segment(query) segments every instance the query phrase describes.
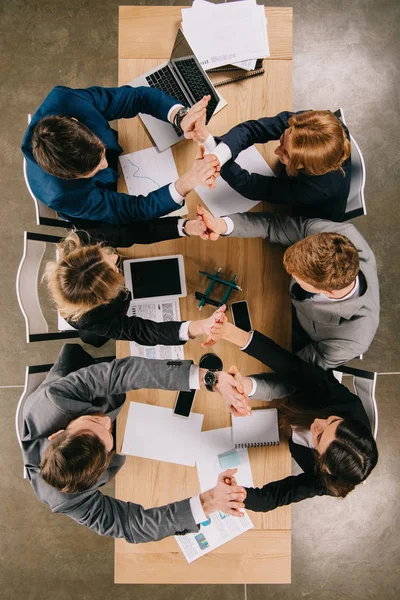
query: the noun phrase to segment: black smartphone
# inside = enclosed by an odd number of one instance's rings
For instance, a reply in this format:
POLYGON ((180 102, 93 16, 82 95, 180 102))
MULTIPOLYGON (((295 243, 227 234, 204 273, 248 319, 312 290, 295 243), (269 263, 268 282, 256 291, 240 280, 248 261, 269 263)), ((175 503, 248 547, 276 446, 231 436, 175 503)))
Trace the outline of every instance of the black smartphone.
POLYGON ((174 410, 174 414, 177 416, 188 418, 190 414, 195 396, 196 390, 191 390, 189 391, 182 391, 178 394, 175 405, 174 410))
POLYGON ((231 304, 232 315, 234 324, 239 328, 247 332, 251 331, 252 327, 249 312, 247 301, 243 300, 231 304))

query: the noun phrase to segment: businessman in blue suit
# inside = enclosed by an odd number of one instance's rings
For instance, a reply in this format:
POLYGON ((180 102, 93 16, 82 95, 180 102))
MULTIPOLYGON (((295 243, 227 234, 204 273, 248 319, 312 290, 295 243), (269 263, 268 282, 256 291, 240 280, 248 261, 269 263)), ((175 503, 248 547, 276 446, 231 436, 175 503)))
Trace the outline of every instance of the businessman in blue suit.
POLYGON ((118 88, 93 87, 86 89, 72 89, 58 85, 50 93, 34 115, 23 139, 22 150, 27 162, 28 181, 34 194, 39 200, 59 213, 62 218, 79 223, 82 219, 118 224, 155 219, 176 210, 183 203, 185 195, 198 185, 214 186, 217 162, 215 157, 209 156, 195 160, 191 168, 176 181, 144 196, 134 196, 117 192, 118 168, 118 157, 123 151, 114 132, 108 122, 117 119, 135 117, 139 112, 149 114, 162 120, 178 124, 186 134, 193 129, 196 120, 202 116, 208 101, 207 96, 189 110, 161 91, 144 87, 123 86, 118 88))

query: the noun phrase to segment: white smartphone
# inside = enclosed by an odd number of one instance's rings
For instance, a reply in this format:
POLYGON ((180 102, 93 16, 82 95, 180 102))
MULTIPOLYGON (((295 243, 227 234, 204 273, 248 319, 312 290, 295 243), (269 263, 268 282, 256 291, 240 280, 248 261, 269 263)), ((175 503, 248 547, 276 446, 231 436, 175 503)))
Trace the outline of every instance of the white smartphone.
POLYGON ((232 316, 234 324, 239 328, 243 330, 248 332, 252 330, 252 328, 247 301, 243 300, 231 304, 232 316))

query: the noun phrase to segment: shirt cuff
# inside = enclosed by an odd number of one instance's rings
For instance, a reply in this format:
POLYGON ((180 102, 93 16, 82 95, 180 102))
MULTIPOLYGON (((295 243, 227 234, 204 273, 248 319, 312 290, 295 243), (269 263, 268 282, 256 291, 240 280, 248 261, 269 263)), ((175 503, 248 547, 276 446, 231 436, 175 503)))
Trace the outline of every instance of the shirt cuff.
POLYGON ((257 387, 257 380, 251 377, 250 378, 252 385, 252 387, 250 392, 248 395, 249 399, 250 398, 256 393, 257 387))
POLYGON ((201 504, 200 498, 199 496, 195 496, 191 498, 190 497, 189 504, 190 502, 190 507, 194 520, 196 524, 200 524, 208 520, 207 516, 205 514, 201 504))
POLYGON ((172 119, 171 116, 173 112, 176 108, 183 108, 185 107, 181 104, 176 104, 172 106, 168 112, 167 116, 167 120, 171 123, 172 123, 172 119))
POLYGON ((183 205, 184 197, 180 195, 178 191, 177 191, 174 183, 171 183, 169 187, 169 192, 171 196, 172 200, 181 206, 183 205))
POLYGON ((246 345, 243 347, 239 349, 243 351, 247 349, 251 342, 253 338, 254 332, 255 331, 251 331, 250 334, 250 338, 246 345))
POLYGON ((198 365, 191 364, 190 368, 189 377, 189 389, 193 390, 194 389, 200 389, 199 373, 199 369, 198 365))
POLYGON ((181 237, 186 237, 183 231, 183 226, 187 219, 178 219, 177 225, 178 235, 181 237))
POLYGON ((226 232, 223 234, 221 235, 226 236, 227 236, 231 234, 233 232, 234 228, 234 224, 231 218, 227 216, 221 218, 225 221, 227 228, 226 232))
POLYGON ((204 148, 206 154, 213 153, 213 151, 217 148, 217 144, 214 138, 210 133, 209 135, 203 144, 204 148))
POLYGON ((191 322, 192 321, 188 321, 182 323, 179 330, 179 340, 182 341, 187 341, 190 339, 189 334, 189 326, 191 322))
POLYGON ((226 144, 221 142, 218 146, 213 136, 210 134, 206 140, 203 145, 205 150, 205 154, 212 154, 216 155, 220 163, 221 167, 232 158, 232 153, 230 149, 226 144))

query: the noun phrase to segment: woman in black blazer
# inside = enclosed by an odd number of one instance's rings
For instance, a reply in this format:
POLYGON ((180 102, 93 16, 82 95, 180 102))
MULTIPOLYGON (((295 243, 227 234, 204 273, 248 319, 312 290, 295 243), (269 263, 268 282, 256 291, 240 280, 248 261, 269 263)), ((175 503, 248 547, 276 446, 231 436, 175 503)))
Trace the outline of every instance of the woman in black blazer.
MULTIPOLYGON (((131 247, 134 243, 148 244, 180 237, 178 226, 179 218, 168 218, 119 226, 102 223, 101 228, 84 231, 74 230, 59 245, 59 260, 47 263, 45 276, 49 290, 61 315, 74 327, 79 331, 80 338, 86 343, 99 347, 110 339, 121 340, 131 340, 145 346, 164 345, 178 345, 186 343, 179 335, 183 322, 158 322, 126 315, 132 296, 125 286, 124 277, 119 267, 120 259, 114 247, 131 247)), ((198 220, 186 220, 179 224, 185 235, 201 235, 203 227, 198 220)), ((189 339, 205 333, 205 328, 211 324, 212 319, 191 322, 187 332, 189 339)))
POLYGON ((280 410, 284 423, 290 426, 289 448, 293 457, 303 470, 302 474, 266 484, 263 488, 247 488, 246 508, 255 511, 266 511, 318 495, 329 495, 344 497, 359 483, 365 480, 377 463, 378 454, 368 418, 360 399, 336 380, 331 371, 325 371, 306 362, 282 348, 267 337, 256 331, 247 333, 228 323, 214 325, 211 331, 211 343, 223 338, 239 346, 246 353, 270 367, 276 375, 269 373, 243 378, 244 391, 248 394, 257 385, 253 399, 274 399, 264 393, 270 377, 274 383, 273 396, 283 397, 289 391, 293 392, 287 403, 283 403, 280 410), (284 385, 277 385, 277 376, 284 385), (276 388, 281 392, 276 394, 276 388))

